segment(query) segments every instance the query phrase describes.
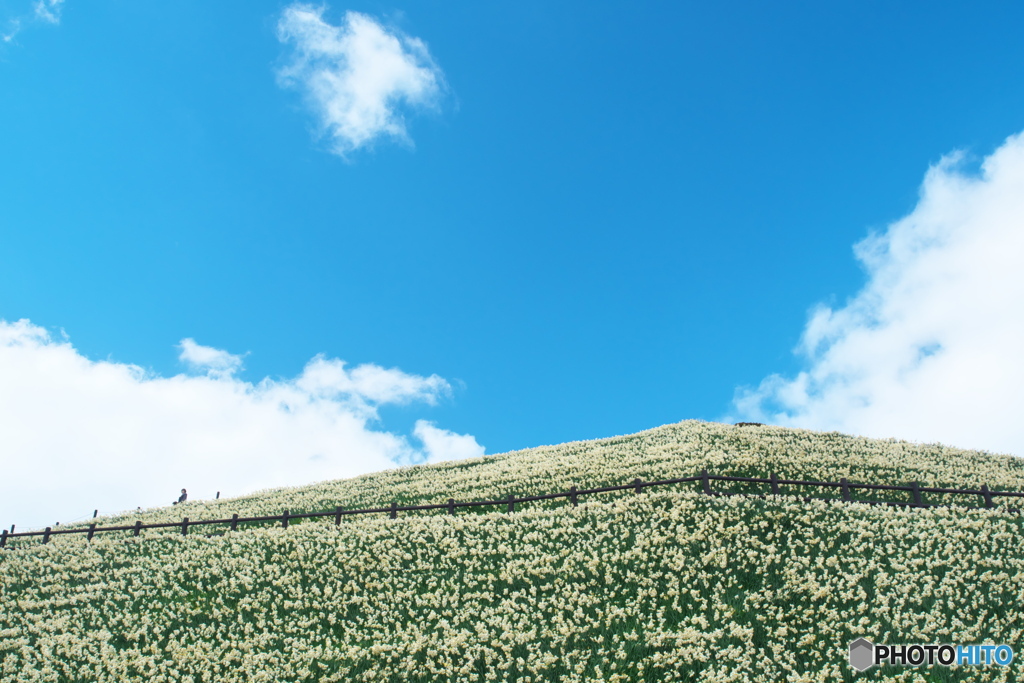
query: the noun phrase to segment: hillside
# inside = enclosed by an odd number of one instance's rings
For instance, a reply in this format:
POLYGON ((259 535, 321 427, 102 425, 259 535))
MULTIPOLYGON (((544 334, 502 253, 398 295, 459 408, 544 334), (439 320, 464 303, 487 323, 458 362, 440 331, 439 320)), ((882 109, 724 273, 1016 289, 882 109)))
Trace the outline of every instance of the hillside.
MULTIPOLYGON (((393 520, 381 515, 294 523, 288 528, 257 526, 210 537, 150 531, 135 539, 128 534, 56 537, 47 546, 24 542, 0 556, 0 670, 4 681, 479 681, 1014 680, 1020 676, 1019 652, 1024 642, 1024 524, 1019 516, 994 510, 900 509, 783 497, 706 497, 693 484, 587 497, 576 509, 562 500, 524 504, 512 515, 486 509, 460 510, 458 514, 410 513, 393 520), (857 674, 846 665, 847 644, 861 635, 880 643, 1010 643, 1019 656, 1009 668, 886 668, 857 674)), ((923 485, 1024 490, 1024 460, 936 446, 767 427, 738 427, 689 421, 628 436, 530 449, 450 464, 415 467, 228 500, 200 501, 99 521, 103 523, 215 518, 333 509, 498 498, 693 475, 704 469, 723 475, 820 479, 892 484, 917 480, 923 485)))

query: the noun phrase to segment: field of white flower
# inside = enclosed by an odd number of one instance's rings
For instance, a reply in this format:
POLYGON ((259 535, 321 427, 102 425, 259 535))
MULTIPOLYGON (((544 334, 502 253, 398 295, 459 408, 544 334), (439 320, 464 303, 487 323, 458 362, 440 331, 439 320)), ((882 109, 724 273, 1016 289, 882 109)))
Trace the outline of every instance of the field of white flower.
MULTIPOLYGON (((1012 681, 1021 679, 1024 633, 1024 519, 997 510, 901 509, 780 497, 706 497, 693 485, 585 497, 575 509, 564 500, 529 503, 511 515, 488 508, 402 515, 396 521, 381 515, 305 521, 288 527, 256 525, 215 536, 154 531, 100 534, 89 544, 81 535, 55 537, 48 545, 20 540, 0 555, 0 680, 7 681, 518 681, 1012 681), (1009 643, 1018 655, 1008 668, 883 668, 857 674, 846 665, 847 644, 861 635, 879 643, 1009 643)), ((704 468, 715 474, 898 483, 916 480, 927 486, 1024 490, 1024 462, 1012 457, 806 431, 687 422, 625 437, 526 450, 469 461, 385 472, 349 480, 100 520, 104 524, 269 514, 327 509, 499 498, 697 474, 704 468)))

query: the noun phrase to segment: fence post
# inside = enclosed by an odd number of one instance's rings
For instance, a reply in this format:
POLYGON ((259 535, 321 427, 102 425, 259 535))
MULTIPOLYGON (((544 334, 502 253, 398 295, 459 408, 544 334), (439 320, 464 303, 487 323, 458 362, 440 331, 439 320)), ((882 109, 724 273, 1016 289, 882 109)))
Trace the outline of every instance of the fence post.
POLYGON ((773 472, 770 477, 772 490, 772 495, 780 495, 780 492, 777 475, 773 472))
POLYGON ((182 536, 186 536, 188 531, 189 519, 188 517, 184 517, 182 523, 181 530, 182 536))
POLYGON ((842 477, 840 480, 843 500, 848 502, 852 500, 848 479, 842 477))
POLYGON ((220 493, 218 490, 216 493, 215 500, 219 500, 219 497, 220 493))
POLYGON ((235 513, 232 518, 230 530, 232 531, 236 531, 237 529, 239 514, 235 513))
POLYGON ((15 524, 12 524, 10 529, 10 533, 13 534, 15 530, 15 524))
POLYGON ((43 544, 47 544, 49 542, 51 531, 51 527, 47 526, 45 529, 43 540, 43 544))
POLYGON ((455 513, 455 500, 451 498, 448 501, 448 507, 447 505, 449 515, 454 515, 455 513))
POLYGON ((703 469, 701 475, 702 479, 702 483, 703 493, 707 495, 711 495, 709 475, 706 469, 703 469))
POLYGON ((578 490, 576 486, 572 486, 570 490, 570 497, 572 504, 574 507, 578 506, 578 496, 577 492, 578 490))
POLYGON ((922 497, 920 490, 920 486, 918 481, 914 481, 909 484, 911 485, 913 497, 913 502, 915 506, 923 506, 923 502, 922 497))
POLYGON ((289 510, 285 510, 282 517, 282 528, 287 529, 289 521, 289 510))
POLYGON ((95 519, 97 517, 98 513, 98 509, 94 509, 94 510, 93 518, 95 519))
POLYGON ((508 503, 507 512, 510 513, 514 512, 515 500, 514 494, 510 494, 508 499, 508 503))
POLYGON ((91 541, 94 535, 96 527, 95 523, 91 524, 90 524, 88 533, 87 534, 87 541, 91 541))
POLYGON ((984 498, 986 508, 992 508, 994 505, 992 499, 992 495, 987 485, 982 484, 981 488, 982 494, 981 494, 984 498))
POLYGON ((342 514, 342 506, 336 506, 335 517, 335 524, 340 525, 342 514))
POLYGON ((635 491, 637 494, 641 493, 642 485, 642 481, 640 478, 636 478, 633 483, 635 491))
POLYGON ((142 524, 141 520, 138 520, 135 525, 134 527, 133 536, 138 537, 140 534, 142 524))
POLYGON ((393 502, 391 505, 390 518, 392 519, 396 519, 397 517, 397 502, 393 502))
POLYGON ((6 547, 7 535, 8 537, 8 532, 5 528, 0 535, 0 548, 6 547))

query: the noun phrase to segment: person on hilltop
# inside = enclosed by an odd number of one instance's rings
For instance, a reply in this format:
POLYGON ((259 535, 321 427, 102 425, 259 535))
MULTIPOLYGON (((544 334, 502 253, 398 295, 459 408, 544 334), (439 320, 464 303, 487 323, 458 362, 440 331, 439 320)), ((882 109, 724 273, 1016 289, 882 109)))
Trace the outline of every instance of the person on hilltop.
POLYGON ((174 505, 185 502, 187 498, 187 494, 186 489, 183 488, 181 491, 181 495, 179 496, 178 500, 173 503, 174 505))

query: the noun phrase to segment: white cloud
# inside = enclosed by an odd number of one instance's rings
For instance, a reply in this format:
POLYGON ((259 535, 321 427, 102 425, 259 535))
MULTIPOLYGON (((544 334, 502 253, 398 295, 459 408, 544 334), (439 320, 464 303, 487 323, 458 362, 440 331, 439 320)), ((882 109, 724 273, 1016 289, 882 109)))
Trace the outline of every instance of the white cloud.
POLYGON ((351 371, 345 370, 343 361, 317 356, 308 364, 297 385, 312 395, 332 398, 346 394, 377 403, 393 403, 402 404, 414 401, 425 401, 433 406, 438 396, 450 394, 450 385, 442 378, 436 375, 425 377, 406 374, 396 369, 386 369, 373 364, 359 365, 351 371))
POLYGON ((55 25, 60 23, 63 0, 36 0, 30 3, 23 0, 14 0, 2 8, 3 12, 1 22, 3 27, 0 33, 0 42, 9 43, 27 26, 37 21, 55 25))
POLYGON ((132 364, 86 359, 66 340, 56 340, 43 329, 23 320, 11 323, 0 321, 0 441, 4 475, 0 480, 0 525, 14 523, 23 528, 69 521, 98 509, 109 512, 170 503, 184 486, 193 498, 238 495, 262 488, 302 484, 351 476, 427 459, 459 457, 477 443, 473 438, 417 424, 415 436, 425 444, 422 450, 412 446, 406 436, 374 428, 379 406, 415 402, 433 403, 450 391, 449 383, 437 376, 423 377, 373 365, 346 367, 342 361, 317 356, 295 378, 249 383, 235 377, 241 357, 184 339, 180 346, 182 358, 207 374, 161 377, 132 364))
POLYGON ((15 17, 6 20, 4 29, 2 33, 0 33, 0 40, 4 43, 8 43, 14 40, 14 39, 20 31, 22 26, 22 22, 21 18, 15 17))
POLYGON ((420 419, 415 423, 414 434, 424 445, 424 449, 427 454, 427 463, 432 463, 485 456, 485 449, 470 435, 460 435, 448 430, 438 428, 431 422, 420 419))
POLYGON ((322 134, 329 138, 332 151, 343 157, 383 136, 409 142, 401 108, 434 107, 444 87, 443 74, 433 61, 423 41, 386 28, 370 17, 356 12, 347 11, 340 26, 332 25, 323 20, 324 7, 297 3, 286 7, 281 16, 277 28, 279 41, 293 46, 288 62, 278 73, 281 84, 301 90, 318 119, 322 134))
POLYGON ((836 310, 821 305, 812 312, 797 352, 806 360, 806 369, 793 378, 771 375, 756 389, 739 389, 733 406, 739 418, 819 429, 832 429, 879 437, 888 436, 1024 455, 1024 260, 1024 136, 1013 136, 985 160, 978 175, 963 171, 963 154, 952 154, 930 169, 924 180, 918 204, 908 216, 890 225, 884 233, 871 235, 854 248, 868 275, 866 286, 844 306, 836 310))
POLYGON ((34 5, 34 13, 36 17, 43 21, 54 24, 59 24, 63 0, 37 0, 34 5))
POLYGON ((191 369, 202 372, 214 377, 227 377, 242 369, 242 356, 230 354, 226 351, 197 344, 192 338, 184 338, 179 345, 180 350, 179 360, 187 364, 191 369))

